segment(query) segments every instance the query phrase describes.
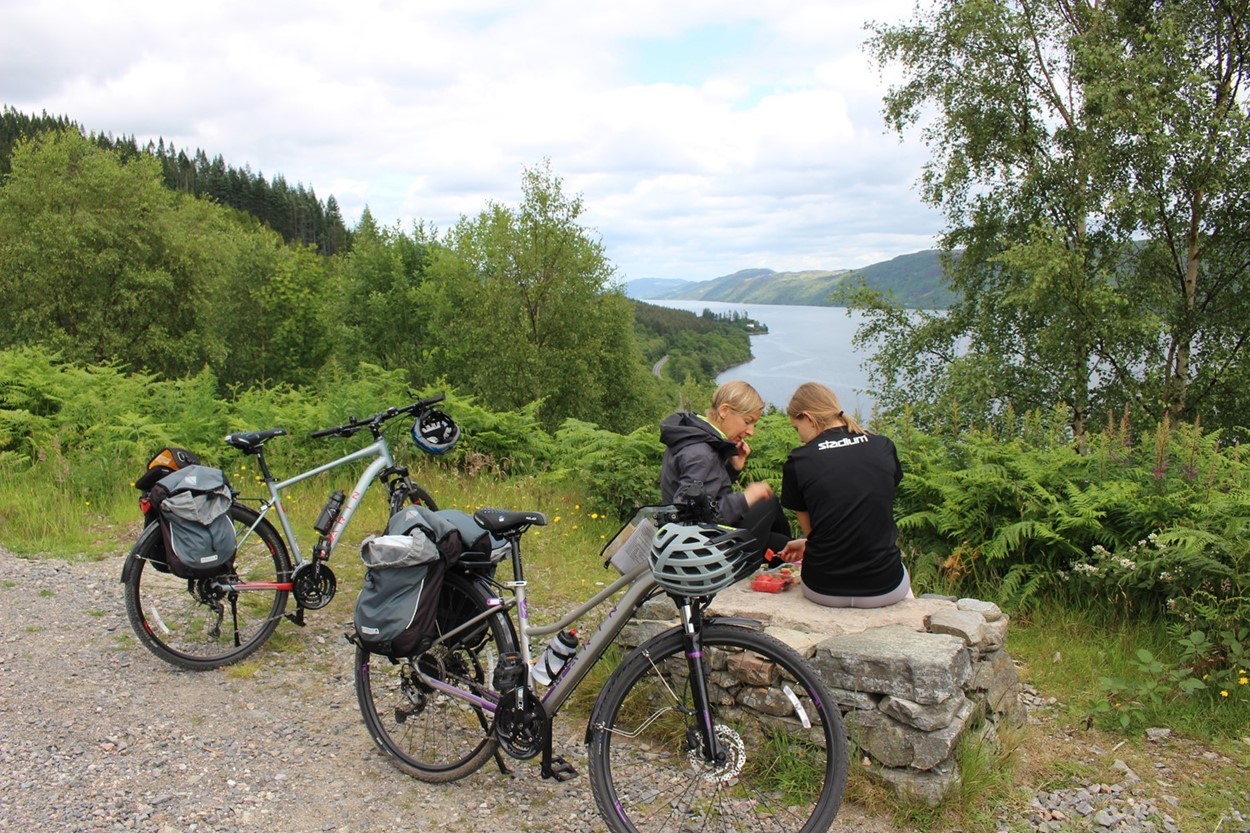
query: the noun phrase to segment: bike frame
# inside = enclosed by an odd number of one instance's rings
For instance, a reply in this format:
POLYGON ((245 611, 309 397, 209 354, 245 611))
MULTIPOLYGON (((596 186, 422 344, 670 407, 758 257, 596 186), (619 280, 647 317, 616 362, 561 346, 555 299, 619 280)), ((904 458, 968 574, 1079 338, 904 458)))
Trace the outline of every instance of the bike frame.
MULTIPOLYGON (((384 436, 379 435, 372 444, 334 460, 280 481, 269 475, 266 467, 262 466, 269 497, 260 503, 257 520, 247 531, 239 542, 245 541, 271 510, 276 512, 284 536, 293 556, 293 571, 310 560, 305 558, 281 499, 282 492, 294 485, 346 464, 371 457, 376 458, 361 475, 351 493, 347 495, 340 513, 326 536, 326 556, 332 552, 367 491, 379 474, 395 464, 384 436)), ((294 581, 280 582, 230 582, 234 590, 292 590, 294 581)))
MULTIPOLYGON (((519 535, 510 539, 514 580, 502 584, 513 594, 510 600, 499 599, 498 603, 435 640, 436 645, 500 612, 517 610, 519 650, 527 668, 532 668, 531 638, 555 634, 604 604, 615 594, 626 588, 625 594, 609 611, 596 629, 564 666, 551 686, 540 698, 547 716, 554 716, 625 626, 637 608, 651 596, 657 586, 647 563, 638 564, 553 624, 538 626, 529 624, 527 589, 520 560, 519 535)), ((499 705, 491 700, 473 695, 423 674, 418 666, 417 671, 423 683, 459 699, 465 700, 493 715, 499 705)))

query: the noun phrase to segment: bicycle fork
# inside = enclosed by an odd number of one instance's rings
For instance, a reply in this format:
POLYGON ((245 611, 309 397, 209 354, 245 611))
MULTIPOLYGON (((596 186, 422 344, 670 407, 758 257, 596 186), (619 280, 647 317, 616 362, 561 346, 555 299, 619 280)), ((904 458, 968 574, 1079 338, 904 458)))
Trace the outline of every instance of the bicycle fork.
MULTIPOLYGON (((703 611, 688 598, 681 598, 678 605, 681 612, 684 648, 689 674, 692 701, 703 759, 710 764, 717 765, 724 763, 726 756, 715 730, 710 707, 703 655, 702 631, 703 621, 703 611)), ((691 737, 689 741, 693 751, 695 738, 691 737)))

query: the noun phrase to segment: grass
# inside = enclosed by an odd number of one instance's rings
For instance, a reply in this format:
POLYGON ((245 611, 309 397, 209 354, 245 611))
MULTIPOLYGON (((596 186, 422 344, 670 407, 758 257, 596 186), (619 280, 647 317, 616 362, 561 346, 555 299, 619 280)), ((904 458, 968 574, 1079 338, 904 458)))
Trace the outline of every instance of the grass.
MULTIPOLYGON (((989 743, 971 734, 962 739, 957 753, 963 782, 958 794, 937 809, 902 805, 854 764, 846 796, 869 811, 892 815, 898 825, 925 831, 994 831, 1004 818, 1023 819, 1029 798, 1040 789, 1061 790, 1081 782, 1115 783, 1123 777, 1110 766, 1118 758, 1143 777, 1143 788, 1162 805, 1164 795, 1180 800, 1173 815, 1182 830, 1231 829, 1230 807, 1250 812, 1246 797, 1250 766, 1250 685, 1221 702, 1207 697, 1175 698, 1147 715, 1155 724, 1173 729, 1175 735, 1163 744, 1146 740, 1139 726, 1125 734, 1096 719, 1100 677, 1128 678, 1135 673, 1133 658, 1140 647, 1166 658, 1170 640, 1162 627, 1141 621, 1112 621, 1097 611, 1052 606, 1013 619, 1007 646, 1025 682, 1056 702, 1043 721, 989 743)), ((554 623, 558 613, 593 594, 618 574, 604 569, 598 553, 619 525, 582 507, 577 490, 536 477, 471 476, 428 461, 412 468, 414 476, 443 506, 471 512, 482 506, 542 511, 550 523, 530 530, 522 540, 534 623, 554 623)), ((7 548, 74 561, 120 558, 141 529, 135 493, 127 481, 108 494, 88 499, 64 477, 60 487, 0 472, 0 528, 7 548)), ((356 593, 364 576, 357 553, 364 536, 383 530, 387 514, 382 489, 371 489, 331 560, 340 591, 327 608, 306 614, 329 639, 350 628, 356 593)), ((347 467, 293 487, 283 501, 306 553, 316 538, 310 527, 330 490, 349 488, 358 472, 347 467)), ((235 680, 255 675, 269 661, 301 661, 312 654, 312 634, 284 623, 260 654, 226 671, 235 680)), ((584 720, 601 685, 620 659, 619 654, 602 661, 563 711, 564 719, 584 720)), ((245 493, 260 494, 248 472, 240 469, 234 483, 245 493)), ((587 631, 598 624, 594 611, 578 626, 587 631)), ((499 577, 506 580, 512 569, 505 563, 499 577)))

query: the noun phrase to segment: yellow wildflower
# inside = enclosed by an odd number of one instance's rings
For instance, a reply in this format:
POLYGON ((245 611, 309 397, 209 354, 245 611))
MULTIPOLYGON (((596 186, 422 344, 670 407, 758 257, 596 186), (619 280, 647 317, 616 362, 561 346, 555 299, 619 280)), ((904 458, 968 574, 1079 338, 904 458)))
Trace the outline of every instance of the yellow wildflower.
POLYGON ((1221 696, 1226 698, 1229 696, 1229 692, 1226 690, 1221 690, 1220 694, 1221 696))

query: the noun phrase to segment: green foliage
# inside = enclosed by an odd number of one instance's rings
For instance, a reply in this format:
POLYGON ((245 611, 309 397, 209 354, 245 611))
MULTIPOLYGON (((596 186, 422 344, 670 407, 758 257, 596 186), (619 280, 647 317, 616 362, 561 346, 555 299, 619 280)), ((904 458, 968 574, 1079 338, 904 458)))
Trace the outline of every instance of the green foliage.
POLYGON ((647 361, 654 364, 663 360, 661 373, 665 378, 680 382, 689 379, 698 384, 712 384, 717 376, 726 369, 750 361, 749 329, 744 322, 713 314, 706 310, 701 316, 689 311, 668 308, 637 302, 634 306, 635 329, 647 361))
POLYGON ((160 186, 156 166, 149 158, 123 163, 71 130, 19 144, 12 156, 13 169, 0 192, 0 295, 23 302, 0 305, 0 347, 38 342, 76 361, 97 363, 116 360, 165 373, 182 374, 219 360, 225 353, 223 330, 198 326, 199 321, 211 321, 219 263, 215 245, 223 240, 225 229, 204 206, 177 197, 160 186))
POLYGON ((1203 704, 1202 713, 1219 715, 1218 720, 1231 732, 1244 725, 1245 716, 1250 714, 1250 627, 1241 626, 1220 632, 1214 640, 1201 630, 1174 633, 1171 648, 1177 655, 1176 661, 1166 661, 1142 647, 1130 661, 1130 677, 1100 676, 1099 689, 1105 697, 1094 705, 1094 715, 1103 722, 1123 730, 1136 730, 1159 723, 1161 718, 1173 711, 1177 701, 1183 701, 1187 710, 1193 713, 1196 700, 1203 704))
POLYGON ((457 382, 497 410, 518 409, 536 402, 542 423, 551 429, 566 418, 593 419, 617 430, 634 427, 653 414, 657 401, 639 349, 633 339, 630 304, 610 283, 613 272, 600 242, 579 225, 584 209, 580 196, 568 197, 548 164, 523 173, 521 203, 516 209, 493 202, 475 218, 464 218, 449 233, 428 264, 428 303, 440 325, 428 330, 431 371, 457 382))
MULTIPOLYGON (((318 387, 318 378, 362 361, 403 370, 411 386, 453 386, 498 411, 531 409, 548 432, 570 416, 625 432, 656 421, 682 397, 687 374, 661 379, 651 374, 633 325, 634 306, 611 284, 612 272, 601 243, 579 224, 584 209, 580 197, 568 197, 549 165, 525 172, 520 207, 492 204, 475 219, 466 219, 442 238, 419 222, 410 233, 378 227, 366 212, 353 251, 337 249, 334 230, 296 204, 310 198, 276 178, 272 188, 259 177, 160 146, 141 150, 132 141, 84 137, 73 123, 26 120, 6 108, 0 122, 0 149, 13 170, 0 184, 0 292, 25 301, 0 307, 0 349, 38 345, 79 364, 152 372, 155 378, 180 379, 209 368, 224 392, 240 385, 318 387), (288 224, 275 222, 274 206, 288 206, 288 224), (192 194, 218 195, 218 203, 192 194)), ((698 362, 695 385, 749 356, 749 341, 739 329, 730 336, 735 348, 699 339, 678 350, 678 364, 698 362), (694 356, 700 350, 715 354, 707 364, 694 356)), ((490 457, 507 458, 507 449, 492 447, 490 457)))
POLYGON ((1250 46, 1244 18, 1233 5, 1196 2, 1080 4, 1049 0, 1028 4, 943 0, 917 9, 912 21, 879 27, 869 46, 880 63, 902 72, 885 99, 884 118, 899 133, 920 129, 932 153, 920 182, 923 199, 942 210, 949 221, 942 248, 961 254, 946 270, 957 299, 943 315, 906 316, 878 293, 860 293, 870 323, 864 342, 880 346, 885 355, 872 375, 886 410, 924 401, 931 420, 958 409, 968 421, 989 421, 1010 407, 1019 412, 1064 405, 1078 441, 1107 414, 1131 402, 1155 419, 1167 416, 1241 430, 1246 410, 1250 303, 1245 265, 1250 247, 1250 117, 1236 93, 1250 82, 1250 46))
POLYGON ((659 503, 658 475, 663 454, 657 428, 641 428, 627 435, 611 432, 590 423, 569 419, 556 433, 555 440, 557 473, 583 490, 590 505, 622 521, 630 518, 639 507, 659 503))

